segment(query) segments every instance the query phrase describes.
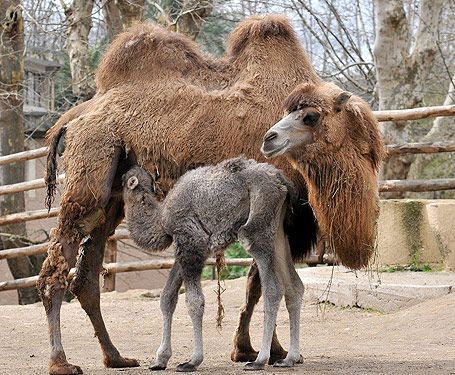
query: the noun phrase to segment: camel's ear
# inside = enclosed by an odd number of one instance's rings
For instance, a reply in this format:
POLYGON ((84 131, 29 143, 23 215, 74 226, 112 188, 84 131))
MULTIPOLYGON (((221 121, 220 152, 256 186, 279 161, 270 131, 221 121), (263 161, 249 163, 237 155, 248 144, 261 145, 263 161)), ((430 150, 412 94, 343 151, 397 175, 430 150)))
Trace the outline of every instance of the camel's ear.
POLYGON ((352 95, 350 92, 344 91, 340 93, 335 100, 334 107, 337 112, 341 111, 342 110, 344 106, 352 95))
POLYGON ((135 176, 133 176, 129 178, 127 182, 127 186, 130 190, 134 190, 138 185, 139 182, 137 177, 135 176))

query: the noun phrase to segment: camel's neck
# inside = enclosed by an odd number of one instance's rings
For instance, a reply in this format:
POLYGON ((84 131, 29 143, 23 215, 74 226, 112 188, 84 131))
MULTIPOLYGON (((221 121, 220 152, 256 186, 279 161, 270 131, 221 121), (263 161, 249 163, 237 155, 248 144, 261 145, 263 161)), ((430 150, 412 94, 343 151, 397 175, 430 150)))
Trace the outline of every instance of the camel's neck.
POLYGON ((334 249, 342 264, 352 268, 357 269, 367 265, 374 248, 376 232, 376 223, 379 211, 378 200, 377 177, 376 173, 372 168, 371 163, 365 159, 360 160, 355 157, 348 158, 341 156, 328 158, 323 161, 319 160, 315 163, 294 162, 294 166, 303 174, 308 186, 309 200, 322 232, 331 248, 334 249))
POLYGON ((143 190, 135 193, 134 199, 129 199, 125 201, 125 211, 131 236, 136 243, 141 247, 145 249, 158 250, 164 249, 170 245, 172 238, 166 234, 162 225, 162 203, 158 202, 152 193, 143 190))

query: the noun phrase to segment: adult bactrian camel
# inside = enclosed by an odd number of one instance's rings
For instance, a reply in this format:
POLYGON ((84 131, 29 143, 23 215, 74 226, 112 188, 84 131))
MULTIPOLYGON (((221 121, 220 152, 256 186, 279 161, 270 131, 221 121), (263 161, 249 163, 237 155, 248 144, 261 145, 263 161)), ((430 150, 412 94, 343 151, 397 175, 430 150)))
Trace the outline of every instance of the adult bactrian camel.
MULTIPOLYGON (((138 361, 122 357, 110 340, 100 310, 98 277, 101 270, 105 241, 124 217, 120 177, 133 159, 147 170, 161 175, 161 188, 165 193, 186 170, 242 154, 259 160, 262 135, 282 114, 282 102, 297 84, 302 83, 321 84, 288 22, 280 16, 252 17, 241 23, 231 35, 226 56, 218 61, 204 57, 193 43, 183 36, 171 33, 153 25, 140 25, 120 35, 109 48, 97 72, 97 93, 93 99, 76 107, 63 115, 49 133, 50 147, 47 170, 48 204, 54 191, 57 152, 63 152, 63 165, 66 175, 66 186, 62 199, 58 225, 48 250, 48 257, 41 270, 38 286, 46 311, 50 331, 51 355, 49 370, 52 374, 78 373, 82 369, 67 362, 61 341, 60 324, 60 310, 69 268, 75 265, 78 252, 84 252, 83 263, 71 288, 90 318, 103 351, 104 364, 109 367, 138 366, 138 361)), ((284 159, 273 161, 297 186, 300 198, 293 208, 293 217, 285 224, 294 260, 300 259, 311 247, 317 228, 312 211, 307 203, 306 185, 301 175, 284 159)), ((254 360, 257 354, 251 347, 248 330, 252 311, 261 294, 257 266, 249 272, 246 303, 242 309, 239 324, 234 341, 233 360, 254 360)), ((371 244, 352 249, 336 248, 339 257, 348 267, 359 268, 366 263, 365 253, 371 244)), ((283 359, 286 354, 274 335, 271 360, 283 359)), ((354 227, 339 232, 346 238, 357 237, 354 227)), ((376 218, 373 213, 365 219, 373 222, 376 218)), ((343 226, 343 221, 337 221, 334 225, 343 226)))

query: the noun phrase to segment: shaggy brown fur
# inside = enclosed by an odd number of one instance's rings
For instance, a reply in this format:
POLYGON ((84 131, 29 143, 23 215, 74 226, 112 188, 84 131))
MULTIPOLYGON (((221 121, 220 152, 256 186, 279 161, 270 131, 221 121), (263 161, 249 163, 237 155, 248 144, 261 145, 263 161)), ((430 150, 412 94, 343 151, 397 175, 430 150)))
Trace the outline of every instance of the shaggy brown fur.
POLYGON ((306 111, 314 111, 321 115, 320 120, 312 127, 303 125, 300 131, 298 125, 289 130, 274 125, 269 132, 277 131, 277 135, 271 140, 279 145, 286 136, 292 143, 292 137, 302 137, 302 132, 311 130, 312 138, 305 146, 297 144, 281 151, 303 175, 308 185, 309 201, 315 214, 322 232, 326 235, 330 245, 338 256, 342 264, 354 269, 358 269, 367 265, 374 249, 376 233, 376 221, 379 213, 378 200, 377 175, 380 163, 384 156, 384 149, 377 122, 368 104, 358 97, 344 92, 333 84, 328 83, 320 85, 306 84, 298 86, 285 101, 285 113, 293 113, 292 117, 300 116, 304 118, 306 111))
MULTIPOLYGON (((144 24, 122 34, 114 41, 103 60, 97 73, 98 93, 85 107, 69 113, 50 130, 48 136, 50 142, 58 136, 61 127, 66 126, 66 156, 64 166, 67 178, 67 188, 62 199, 61 228, 66 232, 110 195, 110 187, 105 184, 116 157, 116 149, 133 150, 137 157, 137 162, 151 172, 160 171, 162 188, 165 193, 184 172, 197 166, 216 162, 241 154, 260 160, 260 139, 271 123, 280 117, 282 101, 298 82, 320 82, 287 20, 279 16, 254 17, 243 22, 233 34, 228 45, 229 54, 223 59, 214 61, 203 57, 192 42, 183 36, 169 32, 157 26, 144 24)), ((283 169, 292 180, 296 180, 301 192, 305 195, 304 183, 285 160, 273 162, 283 169)), ((53 190, 52 167, 47 177, 49 191, 53 190)), ((301 244, 308 250, 309 240, 301 244)), ((75 241, 77 231, 71 230, 75 241)))

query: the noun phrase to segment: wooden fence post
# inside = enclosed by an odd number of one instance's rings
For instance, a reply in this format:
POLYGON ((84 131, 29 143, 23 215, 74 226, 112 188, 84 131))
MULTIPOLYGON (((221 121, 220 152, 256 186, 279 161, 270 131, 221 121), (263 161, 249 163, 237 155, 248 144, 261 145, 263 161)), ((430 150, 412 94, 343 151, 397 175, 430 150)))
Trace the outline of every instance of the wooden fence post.
MULTIPOLYGON (((116 263, 117 257, 117 241, 114 239, 108 239, 106 243, 104 258, 104 263, 116 263)), ((102 292, 110 292, 115 290, 115 283, 116 273, 112 272, 108 272, 102 277, 104 278, 103 283, 102 292)))

